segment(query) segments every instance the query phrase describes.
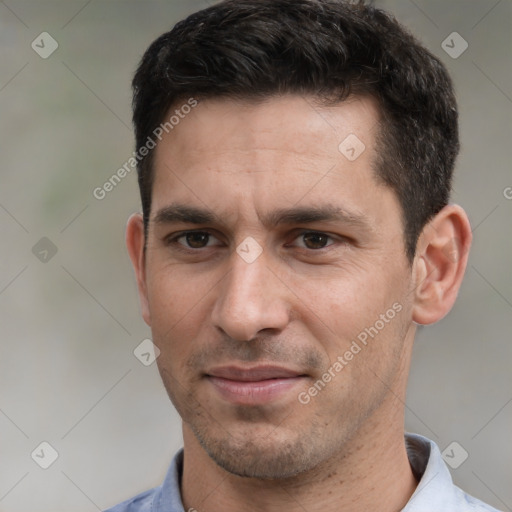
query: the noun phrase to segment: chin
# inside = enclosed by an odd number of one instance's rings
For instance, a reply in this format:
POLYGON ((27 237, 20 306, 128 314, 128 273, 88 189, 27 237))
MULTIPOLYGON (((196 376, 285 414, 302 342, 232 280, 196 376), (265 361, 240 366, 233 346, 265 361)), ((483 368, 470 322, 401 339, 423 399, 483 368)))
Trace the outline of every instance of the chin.
POLYGON ((317 445, 323 438, 316 435, 310 436, 299 433, 292 435, 288 432, 282 432, 278 435, 274 426, 273 431, 262 435, 245 432, 232 437, 225 430, 220 437, 216 437, 210 432, 201 432, 194 428, 192 429, 201 446, 218 466, 230 473, 241 477, 271 480, 280 480, 292 478, 313 468, 323 460, 323 453, 327 455, 328 451, 317 445))

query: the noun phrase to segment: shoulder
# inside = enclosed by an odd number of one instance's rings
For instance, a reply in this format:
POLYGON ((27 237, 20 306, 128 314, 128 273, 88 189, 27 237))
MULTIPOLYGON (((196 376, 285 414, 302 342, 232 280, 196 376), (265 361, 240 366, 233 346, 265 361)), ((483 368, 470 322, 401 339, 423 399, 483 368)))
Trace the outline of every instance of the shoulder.
POLYGON ((105 512, 151 512, 153 509, 153 504, 157 489, 155 488, 144 492, 133 497, 115 506, 104 511, 105 512))
POLYGON ((159 486, 147 491, 141 493, 103 512, 184 512, 183 505, 181 500, 180 485, 183 463, 183 448, 175 454, 163 483, 159 486))
POLYGON ((460 505, 462 510, 469 512, 500 512, 500 511, 476 498, 468 494, 458 487, 454 486, 455 492, 457 496, 457 500, 460 505))

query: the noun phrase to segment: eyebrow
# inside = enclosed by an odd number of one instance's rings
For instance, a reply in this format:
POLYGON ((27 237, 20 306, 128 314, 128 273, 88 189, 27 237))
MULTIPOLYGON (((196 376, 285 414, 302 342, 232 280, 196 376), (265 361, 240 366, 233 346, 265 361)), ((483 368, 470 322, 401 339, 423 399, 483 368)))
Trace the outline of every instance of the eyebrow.
MULTIPOLYGON (((315 207, 295 207, 278 209, 260 217, 261 222, 267 227, 275 227, 280 225, 307 224, 318 222, 336 222, 362 229, 371 230, 371 224, 368 218, 361 213, 351 212, 332 204, 315 207)), ((211 210, 180 204, 172 204, 159 210, 154 217, 153 222, 157 224, 185 223, 198 225, 211 224, 225 225, 224 220, 211 210)))
POLYGON ((317 222, 336 222, 350 225, 360 228, 370 228, 370 223, 366 216, 362 214, 348 211, 338 206, 328 204, 316 207, 295 207, 283 209, 278 209, 270 213, 263 218, 263 223, 270 226, 276 226, 282 224, 305 224, 317 222))
POLYGON ((198 224, 220 223, 220 220, 216 214, 209 210, 180 204, 173 204, 159 210, 154 217, 153 222, 157 224, 183 223, 198 224))

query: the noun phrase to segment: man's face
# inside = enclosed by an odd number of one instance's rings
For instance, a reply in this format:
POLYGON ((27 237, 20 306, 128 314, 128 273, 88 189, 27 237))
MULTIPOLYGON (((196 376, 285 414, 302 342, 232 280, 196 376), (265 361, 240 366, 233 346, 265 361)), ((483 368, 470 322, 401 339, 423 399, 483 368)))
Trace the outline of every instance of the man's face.
POLYGON ((154 167, 155 174, 145 265, 144 316, 161 353, 157 361, 166 388, 184 423, 185 433, 193 433, 214 461, 234 474, 267 478, 285 477, 310 469, 336 454, 345 453, 360 429, 385 428, 382 418, 390 418, 397 406, 396 396, 403 396, 413 331, 411 323, 411 268, 405 256, 400 206, 393 191, 377 182, 373 173, 378 117, 377 107, 371 99, 359 97, 330 108, 316 106, 311 98, 285 96, 254 105, 216 99, 202 102, 157 145, 154 167))

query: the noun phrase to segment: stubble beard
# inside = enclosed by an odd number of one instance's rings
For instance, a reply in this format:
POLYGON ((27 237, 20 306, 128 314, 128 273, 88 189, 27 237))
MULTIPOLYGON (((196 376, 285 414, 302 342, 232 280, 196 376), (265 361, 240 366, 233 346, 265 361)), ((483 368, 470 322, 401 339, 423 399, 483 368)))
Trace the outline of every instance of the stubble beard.
MULTIPOLYGON (((298 410, 288 413, 281 413, 278 420, 271 421, 272 416, 268 410, 258 410, 253 407, 241 406, 237 409, 236 420, 230 423, 214 416, 199 403, 191 391, 179 396, 175 393, 171 382, 164 380, 170 398, 185 424, 189 427, 200 445, 214 462, 225 471, 237 476, 265 480, 292 481, 305 473, 310 473, 310 477, 328 465, 339 463, 352 438, 365 419, 355 414, 349 414, 349 418, 337 429, 334 437, 324 416, 317 412, 307 411, 308 405, 301 405, 297 402, 298 410), (297 416, 304 413, 304 421, 298 421, 297 416)), ((354 411, 355 403, 350 399, 343 409, 354 411)))
MULTIPOLYGON (((395 347, 395 357, 382 369, 385 373, 378 379, 380 391, 362 397, 356 383, 368 383, 362 378, 352 380, 349 386, 337 391, 345 395, 341 402, 332 396, 319 396, 310 404, 291 403, 292 411, 275 412, 271 408, 247 406, 235 406, 230 422, 218 415, 213 414, 197 400, 194 393, 195 383, 188 383, 185 389, 165 368, 158 367, 168 394, 183 421, 190 429, 203 449, 218 466, 236 476, 266 480, 291 480, 305 473, 312 478, 316 473, 320 476, 325 469, 337 466, 351 451, 351 442, 363 425, 383 403, 392 386, 400 366, 400 347, 395 347)), ((369 380, 376 375, 367 374, 369 380)))

